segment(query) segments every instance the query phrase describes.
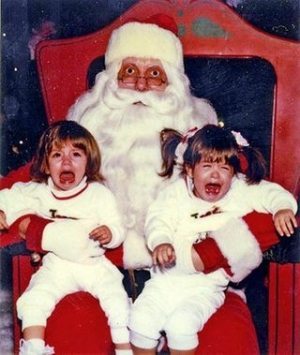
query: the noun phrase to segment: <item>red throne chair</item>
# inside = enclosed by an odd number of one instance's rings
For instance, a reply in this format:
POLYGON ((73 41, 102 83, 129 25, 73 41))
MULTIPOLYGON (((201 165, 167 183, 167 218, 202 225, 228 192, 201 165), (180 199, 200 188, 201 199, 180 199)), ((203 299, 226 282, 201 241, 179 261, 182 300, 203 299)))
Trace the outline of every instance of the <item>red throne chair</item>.
MULTIPOLYGON (((299 62, 300 48, 299 44, 262 33, 245 22, 231 9, 218 0, 171 1, 165 0, 142 0, 108 26, 92 34, 75 38, 43 41, 38 45, 36 55, 39 76, 48 122, 50 123, 65 118, 68 109, 79 95, 88 88, 88 71, 95 59, 104 56, 107 42, 112 31, 128 20, 133 18, 141 20, 157 13, 167 14, 175 19, 179 27, 185 55, 188 58, 200 57, 223 58, 262 58, 272 65, 276 76, 272 123, 272 137, 270 159, 270 178, 299 196, 299 191, 296 186, 299 181, 300 154, 295 147, 299 139, 298 127, 300 123, 299 62)), ((57 354, 112 354, 113 350, 106 319, 97 301, 86 293, 80 292, 63 298, 47 322, 46 341, 55 347, 57 354)), ((269 269, 268 354, 300 354, 300 329, 300 268, 298 263, 289 263, 283 264, 271 263, 269 269)), ((13 296, 15 301, 25 289, 34 270, 28 256, 14 256, 13 261, 13 296)), ((247 348, 239 348, 239 344, 224 344, 223 333, 216 339, 207 339, 205 328, 201 336, 201 343, 209 355, 224 354, 247 354, 247 348), (223 347, 222 351, 216 352, 219 347, 223 347)), ((28 167, 11 173, 1 181, 1 187, 7 187, 17 181, 25 181, 29 180, 28 167)), ((120 248, 107 254, 117 266, 122 266, 122 249, 120 248)), ((14 339, 16 353, 21 334, 19 323, 14 313, 14 339)), ((235 294, 226 300, 231 303, 233 308, 239 306, 235 294)), ((231 317, 225 313, 224 317, 231 317)))

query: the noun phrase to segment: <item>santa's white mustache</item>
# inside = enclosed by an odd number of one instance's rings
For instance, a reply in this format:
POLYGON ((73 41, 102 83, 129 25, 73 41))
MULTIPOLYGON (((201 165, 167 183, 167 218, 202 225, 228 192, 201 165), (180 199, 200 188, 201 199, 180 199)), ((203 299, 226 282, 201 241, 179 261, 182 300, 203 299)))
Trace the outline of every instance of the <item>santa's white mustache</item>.
POLYGON ((110 80, 105 83, 103 93, 103 102, 111 109, 123 109, 134 104, 139 103, 151 108, 153 107, 157 113, 164 114, 168 114, 179 109, 180 104, 180 100, 175 91, 171 85, 168 86, 164 92, 157 92, 152 90, 143 92, 138 91, 129 89, 119 88, 116 80, 110 80))

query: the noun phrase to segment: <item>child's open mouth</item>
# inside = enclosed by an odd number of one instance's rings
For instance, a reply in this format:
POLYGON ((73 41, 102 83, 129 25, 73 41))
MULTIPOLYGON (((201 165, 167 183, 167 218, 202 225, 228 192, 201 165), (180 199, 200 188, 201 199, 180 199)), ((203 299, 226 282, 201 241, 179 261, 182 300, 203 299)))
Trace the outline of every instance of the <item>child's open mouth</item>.
POLYGON ((75 180, 75 174, 73 172, 69 171, 65 171, 60 174, 60 182, 63 184, 70 184, 74 182, 75 180))
POLYGON ((205 185, 205 192, 208 194, 218 195, 219 194, 221 189, 221 185, 219 184, 214 183, 210 183, 205 185))

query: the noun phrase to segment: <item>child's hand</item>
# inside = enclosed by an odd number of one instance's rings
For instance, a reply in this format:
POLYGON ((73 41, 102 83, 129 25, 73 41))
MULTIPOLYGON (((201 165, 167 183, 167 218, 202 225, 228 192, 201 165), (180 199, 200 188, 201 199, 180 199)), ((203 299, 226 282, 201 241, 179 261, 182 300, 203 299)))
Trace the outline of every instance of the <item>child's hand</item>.
POLYGON ((199 255, 194 248, 193 246, 191 251, 192 253, 192 261, 195 268, 197 272, 203 272, 204 270, 204 264, 202 260, 199 255))
POLYGON ((5 230, 9 229, 9 225, 7 223, 6 219, 6 215, 4 211, 0 210, 0 230, 5 230))
POLYGON ((27 229, 31 220, 30 217, 27 217, 23 219, 22 220, 19 225, 19 234, 21 238, 26 239, 26 235, 27 229))
POLYGON ((173 266, 175 262, 176 258, 175 252, 173 246, 169 243, 159 244, 153 251, 152 256, 152 258, 154 266, 158 266, 162 268, 167 268, 173 266))
POLYGON ((107 226, 103 225, 104 226, 100 226, 91 231, 89 234, 90 239, 92 239, 99 242, 100 246, 108 244, 112 239, 112 234, 110 230, 107 226))
POLYGON ((297 221, 295 216, 292 210, 288 209, 282 209, 275 213, 274 218, 274 224, 276 229, 280 236, 284 236, 284 235, 288 237, 292 235, 294 232, 294 228, 298 227, 297 226, 297 221))

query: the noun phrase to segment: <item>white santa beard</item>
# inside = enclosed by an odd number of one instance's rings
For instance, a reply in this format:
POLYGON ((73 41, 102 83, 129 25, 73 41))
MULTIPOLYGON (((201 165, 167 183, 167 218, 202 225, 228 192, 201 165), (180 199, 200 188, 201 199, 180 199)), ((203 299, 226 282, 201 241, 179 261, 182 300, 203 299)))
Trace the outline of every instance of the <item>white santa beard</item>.
POLYGON ((104 119, 103 121, 109 122, 110 120, 114 121, 114 116, 119 115, 119 124, 115 126, 106 125, 102 130, 102 134, 105 138, 105 142, 101 142, 103 162, 102 163, 102 171, 107 180, 107 184, 114 193, 117 199, 123 218, 124 223, 127 233, 124 245, 124 266, 138 268, 151 266, 151 259, 145 245, 144 236, 144 224, 146 212, 148 207, 155 197, 158 189, 164 184, 163 180, 158 174, 161 169, 161 157, 159 137, 160 131, 166 126, 173 125, 173 116, 162 117, 150 109, 140 104, 138 105, 132 105, 123 110, 122 115, 120 111, 116 112, 112 111, 109 120, 104 119))
POLYGON ((172 128, 183 132, 196 125, 201 126, 208 121, 207 117, 203 118, 201 112, 195 115, 193 101, 186 86, 188 82, 178 79, 176 87, 170 84, 164 92, 146 92, 142 93, 132 90, 118 89, 116 81, 108 80, 108 75, 104 72, 97 75, 95 87, 89 92, 83 95, 70 111, 68 118, 77 121, 90 130, 97 140, 102 154, 102 172, 107 180, 107 184, 116 196, 123 217, 127 235, 124 244, 124 266, 128 268, 139 268, 151 266, 151 259, 146 247, 144 237, 144 222, 148 207, 155 197, 158 190, 166 183, 158 174, 161 169, 161 157, 159 135, 161 130, 165 128, 172 128), (137 102, 142 102, 148 106, 141 104, 133 104, 137 102))

